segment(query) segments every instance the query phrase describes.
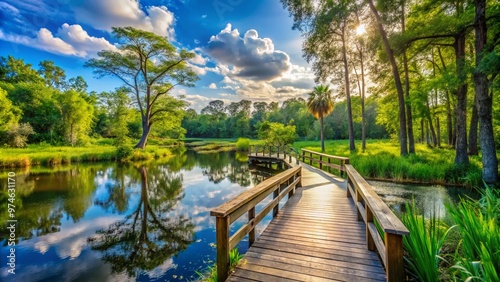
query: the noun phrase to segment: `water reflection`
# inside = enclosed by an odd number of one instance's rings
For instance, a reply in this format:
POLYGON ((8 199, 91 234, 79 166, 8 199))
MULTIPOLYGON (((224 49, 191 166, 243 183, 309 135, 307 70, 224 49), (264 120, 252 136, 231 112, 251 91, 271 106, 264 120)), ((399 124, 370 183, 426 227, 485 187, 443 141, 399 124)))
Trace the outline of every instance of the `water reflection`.
POLYGON ((139 203, 132 213, 128 214, 124 219, 114 223, 105 229, 97 230, 97 235, 89 238, 91 248, 103 253, 102 260, 111 264, 112 271, 118 273, 126 271, 128 275, 134 277, 142 271, 150 271, 163 264, 166 260, 184 250, 193 241, 194 233, 194 225, 191 220, 183 216, 172 218, 165 216, 183 196, 182 190, 182 174, 173 175, 167 171, 154 173, 149 179, 146 167, 142 166, 138 169, 141 180, 141 193, 139 203))
POLYGON ((423 215, 428 218, 434 215, 440 218, 446 217, 446 203, 457 202, 461 198, 465 197, 480 198, 477 192, 473 190, 461 187, 446 187, 439 185, 428 185, 400 184, 387 182, 373 181, 369 181, 379 196, 394 210, 399 213, 406 211, 406 203, 411 203, 414 199, 416 206, 423 215))
MULTIPOLYGON (((210 215, 210 210, 260 182, 265 177, 248 168, 245 155, 229 152, 203 155, 180 149, 177 156, 166 161, 127 165, 118 165, 113 163, 83 164, 53 168, 34 167, 26 171, 16 171, 17 177, 16 214, 19 224, 17 231, 18 243, 16 252, 22 273, 14 277, 6 276, 6 266, 0 266, 0 281, 106 281, 195 280, 197 276, 195 272, 211 264, 215 258, 215 220, 210 215)), ((0 239, 3 245, 0 249, 0 257, 8 253, 6 229, 0 229, 0 239)), ((6 188, 4 178, 7 174, 0 171, 0 191, 5 194, 6 188)), ((3 208, 0 212, 0 220, 5 222, 7 215, 3 208)))

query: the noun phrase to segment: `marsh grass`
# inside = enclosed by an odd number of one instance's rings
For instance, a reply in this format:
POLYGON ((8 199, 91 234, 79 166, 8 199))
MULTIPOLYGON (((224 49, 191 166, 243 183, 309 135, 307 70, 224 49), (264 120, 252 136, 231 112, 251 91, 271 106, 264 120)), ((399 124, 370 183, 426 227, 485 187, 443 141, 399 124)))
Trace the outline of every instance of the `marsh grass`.
POLYGON ((455 264, 452 268, 456 279, 463 281, 500 281, 500 197, 499 193, 487 187, 482 193, 482 198, 478 201, 467 199, 462 200, 458 205, 448 205, 447 209, 453 219, 459 230, 461 235, 461 240, 458 248, 455 254, 455 264))
POLYGON ((134 150, 126 156, 118 157, 119 150, 115 147, 111 145, 93 145, 78 147, 55 146, 45 145, 31 145, 26 148, 0 148, 0 168, 18 168, 41 165, 44 166, 52 166, 65 165, 73 163, 99 162, 106 161, 114 161, 120 159, 128 161, 132 161, 156 159, 172 155, 170 149, 156 145, 148 145, 145 150, 134 150))
POLYGON ((441 220, 440 222, 434 214, 428 221, 420 214, 413 201, 411 206, 406 202, 406 213, 402 214, 401 219, 405 226, 410 230, 410 234, 405 236, 403 240, 404 246, 409 255, 404 258, 407 265, 415 276, 421 281, 427 281, 432 282, 440 280, 441 273, 439 268, 441 263, 444 259, 441 252, 442 248, 449 233, 453 227, 448 228, 441 220))
MULTIPOLYGON (((480 157, 474 156, 469 157, 471 164, 467 166, 458 167, 454 165, 455 151, 447 148, 431 148, 424 144, 416 144, 416 154, 412 154, 407 156, 399 156, 399 144, 390 140, 367 140, 367 148, 364 153, 359 150, 351 152, 347 140, 331 140, 325 142, 325 154, 348 157, 350 158, 350 162, 363 177, 375 179, 384 179, 403 182, 407 181, 412 182, 447 184, 456 184, 470 186, 479 186, 481 179, 481 161, 480 157)), ((303 148, 320 152, 320 141, 300 141, 293 144, 294 148, 298 150, 303 148)), ((357 142, 357 148, 360 148, 360 142, 357 142)))

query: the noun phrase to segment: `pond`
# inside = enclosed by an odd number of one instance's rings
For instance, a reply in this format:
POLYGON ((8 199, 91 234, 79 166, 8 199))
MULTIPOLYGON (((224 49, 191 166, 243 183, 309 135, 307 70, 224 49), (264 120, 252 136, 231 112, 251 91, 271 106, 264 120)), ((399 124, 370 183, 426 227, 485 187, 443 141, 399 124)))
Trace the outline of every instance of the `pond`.
MULTIPOLYGON (((248 168, 246 156, 231 152, 211 154, 198 154, 192 151, 184 151, 167 161, 141 164, 119 165, 113 163, 87 164, 54 168, 32 168, 30 172, 16 171, 17 203, 16 218, 18 222, 16 233, 19 243, 16 247, 16 275, 7 275, 7 267, 2 263, 0 281, 148 281, 157 280, 177 281, 194 280, 199 277, 195 272, 215 263, 215 219, 210 216, 210 210, 260 182, 267 176, 265 172, 253 172, 248 168)), ((2 228, 0 238, 2 242, 1 257, 6 258, 10 247, 6 246, 7 230, 2 228)), ((5 192, 7 172, 3 172, 0 189, 5 192)), ((262 230, 272 217, 266 217, 256 231, 262 230)), ((6 209, 2 208, 0 215, 2 222, 7 222, 6 209)), ((248 242, 242 241, 238 247, 245 253, 248 242)), ((233 233, 246 219, 241 218, 241 223, 235 222, 233 233)))
MULTIPOLYGON (((193 151, 180 150, 176 156, 165 161, 119 165, 113 163, 83 164, 51 168, 35 167, 25 171, 16 171, 16 214, 17 224, 16 235, 19 240, 16 250, 16 276, 7 275, 7 265, 0 265, 0 281, 179 281, 194 280, 198 278, 196 272, 214 264, 216 252, 215 245, 215 219, 210 216, 210 210, 257 184, 277 171, 269 170, 257 170, 248 167, 246 156, 233 152, 199 154, 193 151)), ((410 186, 379 182, 372 182, 380 196, 393 208, 398 211, 404 210, 404 203, 414 197, 420 208, 426 212, 432 207, 437 207, 438 213, 444 213, 443 203, 450 199, 456 199, 461 190, 430 186, 410 186)), ((0 257, 5 258, 9 251, 6 239, 9 235, 5 227, 0 232, 0 257)), ((5 192, 7 171, 0 172, 0 190, 5 192)), ((256 227, 259 234, 270 220, 269 215, 256 227)), ((7 222, 7 209, 3 207, 0 211, 0 221, 7 222)), ((232 232, 236 231, 247 218, 242 218, 232 225, 232 232)), ((241 253, 246 251, 248 242, 244 239, 238 246, 241 253)), ((264 205, 271 200, 266 199, 260 206, 264 205)))

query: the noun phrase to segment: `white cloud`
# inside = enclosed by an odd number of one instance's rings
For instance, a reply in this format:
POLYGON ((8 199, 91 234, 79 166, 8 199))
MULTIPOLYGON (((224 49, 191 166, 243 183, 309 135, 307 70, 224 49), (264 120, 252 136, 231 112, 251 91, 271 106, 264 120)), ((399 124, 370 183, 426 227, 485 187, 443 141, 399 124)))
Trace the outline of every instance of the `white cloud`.
POLYGON ((222 99, 212 98, 200 95, 190 94, 186 94, 184 100, 188 101, 189 105, 190 104, 189 108, 191 108, 199 112, 205 107, 209 104, 208 103, 214 100, 222 100, 226 105, 233 101, 236 101, 237 99, 232 100, 226 99, 222 99))
POLYGON ((174 31, 173 27, 175 19, 173 13, 164 6, 154 6, 146 7, 145 12, 140 8, 139 1, 129 0, 80 0, 72 6, 75 16, 77 20, 90 25, 94 28, 107 31, 111 31, 111 27, 120 27, 131 26, 140 29, 150 31, 162 36, 167 36, 170 40, 174 40, 174 31))
POLYGON ((209 84, 208 88, 213 89, 217 89, 217 85, 214 83, 210 83, 210 86, 209 84))
POLYGON ((286 53, 275 49, 272 40, 268 38, 259 38, 257 31, 252 29, 247 31, 241 38, 238 29, 232 29, 231 23, 226 26, 220 33, 211 37, 209 42, 204 51, 221 64, 228 65, 228 69, 233 77, 238 77, 244 79, 251 79, 257 81, 270 81, 279 77, 291 68, 290 58, 286 53))
POLYGON ((28 46, 56 54, 69 55, 81 57, 87 57, 94 56, 99 51, 104 49, 111 50, 116 50, 116 47, 103 38, 99 38, 91 36, 79 25, 69 25, 65 22, 54 37, 53 33, 45 28, 41 28, 37 33, 35 37, 31 37, 20 35, 6 34, 0 29, 0 39, 11 42, 28 46))

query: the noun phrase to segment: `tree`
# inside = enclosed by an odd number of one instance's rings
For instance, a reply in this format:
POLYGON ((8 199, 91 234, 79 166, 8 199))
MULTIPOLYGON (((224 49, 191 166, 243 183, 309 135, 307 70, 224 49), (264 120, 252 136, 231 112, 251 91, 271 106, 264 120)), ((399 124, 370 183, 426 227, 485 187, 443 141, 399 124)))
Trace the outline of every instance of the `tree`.
POLYGON ((65 84, 66 75, 64 70, 58 66, 55 65, 53 61, 44 60, 39 63, 39 68, 38 73, 42 76, 46 85, 47 86, 53 88, 62 88, 65 84))
POLYGON ((335 76, 339 76, 344 79, 338 83, 343 84, 347 103, 349 142, 350 150, 355 150, 353 119, 352 114, 350 76, 348 57, 350 31, 350 27, 355 19, 355 13, 357 9, 357 5, 355 1, 340 0, 341 1, 318 1, 315 6, 309 1, 304 1, 282 0, 282 2, 294 16, 294 27, 304 32, 306 38, 303 49, 304 56, 308 62, 314 61, 313 68, 315 72, 317 82, 324 82, 328 80, 335 80, 335 76))
POLYGON ((333 102, 331 97, 332 91, 326 85, 320 85, 315 87, 313 91, 309 95, 307 102, 307 106, 309 111, 315 118, 319 118, 321 122, 321 147, 323 153, 325 151, 324 144, 324 116, 328 115, 333 109, 333 102))
POLYGON ((60 97, 60 105, 62 116, 64 135, 67 142, 73 146, 80 142, 84 142, 87 136, 90 131, 93 120, 94 107, 85 100, 80 93, 73 90, 70 90, 63 93, 60 97))
POLYGON ((489 92, 488 86, 491 82, 488 78, 487 73, 483 67, 483 57, 493 50, 492 45, 488 46, 488 42, 486 18, 486 0, 475 0, 476 9, 475 24, 475 41, 476 63, 476 69, 473 76, 475 85, 477 109, 479 121, 479 127, 480 141, 482 152, 482 161, 483 167, 482 172, 482 176, 485 182, 490 184, 497 183, 498 179, 498 160, 496 154, 494 135, 493 131, 492 114, 493 99, 489 92))
POLYGON ((261 125, 258 131, 258 137, 263 140, 267 145, 274 146, 278 146, 282 147, 293 143, 297 136, 295 126, 291 125, 286 125, 279 123, 265 121, 261 125))
POLYGON ((135 147, 144 149, 153 124, 161 120, 168 119, 170 113, 176 108, 183 107, 185 104, 174 99, 168 99, 169 93, 176 85, 193 86, 198 77, 186 64, 187 60, 194 58, 195 54, 184 49, 179 51, 165 38, 150 32, 140 30, 130 27, 119 28, 114 26, 113 34, 121 43, 118 51, 105 50, 98 53, 99 57, 86 62, 85 66, 94 68, 94 72, 98 77, 109 76, 114 76, 120 79, 133 94, 141 115, 142 135, 135 147))
POLYGON ((12 101, 8 100, 7 93, 4 89, 0 88, 0 133, 4 132, 10 129, 14 125, 18 123, 21 117, 21 113, 20 109, 12 104, 12 101))

